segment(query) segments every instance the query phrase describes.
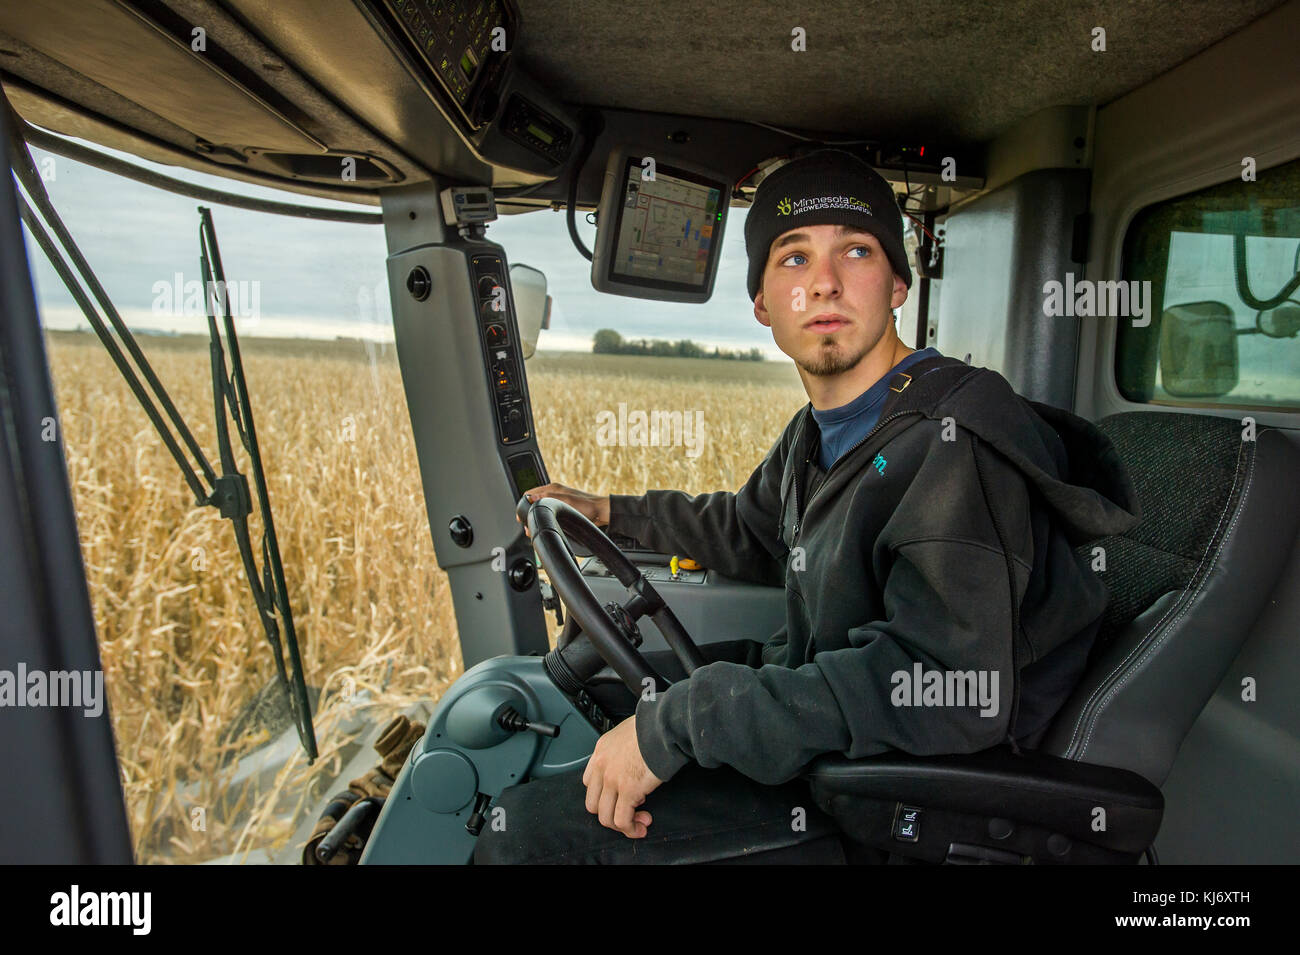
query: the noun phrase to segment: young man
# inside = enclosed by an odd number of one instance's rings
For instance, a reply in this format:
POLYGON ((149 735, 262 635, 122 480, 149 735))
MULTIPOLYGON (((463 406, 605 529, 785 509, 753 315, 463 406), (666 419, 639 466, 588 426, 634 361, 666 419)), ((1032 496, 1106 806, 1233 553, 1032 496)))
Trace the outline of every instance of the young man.
MULTIPOLYGON (((747 839, 770 847, 777 830, 789 830, 792 806, 816 813, 797 776, 820 753, 839 752, 855 758, 897 749, 916 754, 967 753, 1009 742, 1032 748, 1081 675, 1107 600, 1105 585, 1072 550, 1081 543, 1125 530, 1139 519, 1133 486, 1107 439, 1093 425, 1067 412, 1023 400, 995 373, 901 343, 890 312, 904 303, 911 282, 897 204, 888 184, 868 166, 841 150, 822 150, 778 168, 758 188, 745 228, 754 314, 797 365, 809 399, 740 491, 689 496, 677 490, 601 497, 552 483, 529 493, 563 499, 595 521, 662 551, 685 554, 728 577, 786 586, 787 624, 763 646, 750 641, 703 648, 712 662, 649 701, 600 739, 582 775, 588 818, 578 818, 562 801, 582 794, 575 778, 555 777, 508 790, 523 819, 508 838, 480 844, 481 861, 629 861, 683 857, 702 862, 728 839, 743 852, 747 839), (970 698, 948 699, 943 689, 968 687, 970 698)), ((659 653, 653 662, 671 679, 684 675, 659 653)))

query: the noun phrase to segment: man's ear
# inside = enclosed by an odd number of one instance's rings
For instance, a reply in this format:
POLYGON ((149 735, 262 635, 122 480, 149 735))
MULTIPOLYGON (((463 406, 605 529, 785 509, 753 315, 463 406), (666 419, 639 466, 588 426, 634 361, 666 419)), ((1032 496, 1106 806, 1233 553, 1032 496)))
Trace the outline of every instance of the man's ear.
POLYGON ((895 309, 899 308, 903 305, 907 298, 909 291, 908 287, 902 278, 896 273, 894 273, 894 284, 891 302, 891 309, 895 309))
POLYGON ((766 327, 771 327, 771 319, 764 302, 764 294, 761 289, 756 296, 753 303, 753 308, 755 317, 760 324, 766 327))

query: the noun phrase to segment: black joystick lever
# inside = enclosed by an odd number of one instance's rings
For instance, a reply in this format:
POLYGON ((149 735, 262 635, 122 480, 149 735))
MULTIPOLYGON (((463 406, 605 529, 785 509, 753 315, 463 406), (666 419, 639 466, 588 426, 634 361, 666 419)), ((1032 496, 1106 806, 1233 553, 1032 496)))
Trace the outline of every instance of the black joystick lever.
POLYGON ((475 836, 479 835, 485 822, 485 814, 491 802, 491 797, 482 793, 477 793, 474 808, 465 826, 467 832, 475 836))
POLYGON ((552 738, 559 736, 560 729, 558 725, 542 722, 533 722, 528 720, 511 707, 506 707, 498 717, 498 723, 505 729, 512 732, 528 731, 552 738))

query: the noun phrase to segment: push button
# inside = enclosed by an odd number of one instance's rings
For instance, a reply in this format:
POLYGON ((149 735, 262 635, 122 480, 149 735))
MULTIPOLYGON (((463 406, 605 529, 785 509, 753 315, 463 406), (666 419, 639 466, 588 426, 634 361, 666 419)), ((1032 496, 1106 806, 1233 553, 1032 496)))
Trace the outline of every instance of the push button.
POLYGON ((921 809, 905 806, 900 808, 895 822, 893 835, 896 840, 907 842, 917 842, 919 838, 921 809))

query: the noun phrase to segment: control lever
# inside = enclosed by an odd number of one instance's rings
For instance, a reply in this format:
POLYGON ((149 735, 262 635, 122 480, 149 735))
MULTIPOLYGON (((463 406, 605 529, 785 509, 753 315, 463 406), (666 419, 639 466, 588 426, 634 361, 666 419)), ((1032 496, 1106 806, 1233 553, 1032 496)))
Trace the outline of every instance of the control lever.
POLYGON ((491 797, 482 793, 477 793, 474 808, 465 826, 467 832, 475 836, 479 835, 485 822, 485 813, 490 805, 491 797))
POLYGON ((562 604, 549 581, 539 579, 539 587, 542 597, 543 609, 555 611, 556 626, 563 626, 565 621, 562 604))
POLYGON ((505 729, 512 732, 528 731, 553 738, 559 735, 560 729, 558 725, 542 722, 529 721, 511 707, 506 707, 498 717, 498 723, 505 729))

